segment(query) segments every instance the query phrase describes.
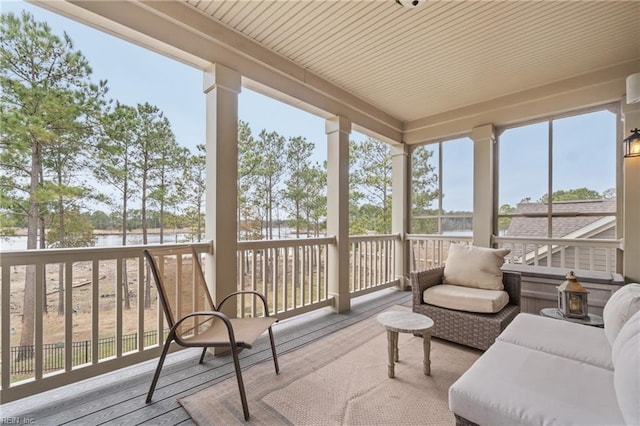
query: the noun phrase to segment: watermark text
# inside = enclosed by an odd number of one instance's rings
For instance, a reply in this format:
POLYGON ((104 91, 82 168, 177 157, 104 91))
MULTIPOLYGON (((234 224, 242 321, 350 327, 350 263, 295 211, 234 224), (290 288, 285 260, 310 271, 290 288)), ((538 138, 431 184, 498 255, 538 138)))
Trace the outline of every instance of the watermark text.
POLYGON ((14 416, 16 417, 0 417, 0 424, 5 425, 3 424, 10 425, 24 425, 35 424, 35 420, 33 418, 14 416))

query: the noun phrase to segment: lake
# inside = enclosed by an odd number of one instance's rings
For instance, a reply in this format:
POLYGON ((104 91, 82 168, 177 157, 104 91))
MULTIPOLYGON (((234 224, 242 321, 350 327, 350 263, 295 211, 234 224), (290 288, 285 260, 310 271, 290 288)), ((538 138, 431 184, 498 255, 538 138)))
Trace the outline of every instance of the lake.
MULTIPOLYGON (((15 236, 13 237, 5 237, 0 240, 0 250, 4 251, 23 250, 27 248, 27 236, 15 236)), ((106 247, 121 246, 122 239, 121 235, 115 234, 109 234, 107 235, 97 235, 95 238, 95 247, 106 247)), ((164 243, 184 243, 191 242, 190 235, 182 233, 173 233, 169 232, 164 234, 164 243)), ((142 234, 129 234, 127 237, 127 245, 142 245, 142 234)), ((160 244, 160 234, 155 233, 153 234, 148 234, 148 244, 160 244)))

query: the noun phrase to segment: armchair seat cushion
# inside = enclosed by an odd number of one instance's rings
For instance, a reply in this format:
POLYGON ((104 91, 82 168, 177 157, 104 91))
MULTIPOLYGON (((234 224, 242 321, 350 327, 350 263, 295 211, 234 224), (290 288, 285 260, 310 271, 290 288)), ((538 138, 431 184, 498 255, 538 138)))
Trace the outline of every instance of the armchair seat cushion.
POLYGON ((424 302, 435 306, 462 311, 481 313, 496 313, 502 310, 509 302, 509 297, 508 293, 502 290, 491 290, 474 288, 443 284, 434 286, 426 289, 423 293, 424 302))

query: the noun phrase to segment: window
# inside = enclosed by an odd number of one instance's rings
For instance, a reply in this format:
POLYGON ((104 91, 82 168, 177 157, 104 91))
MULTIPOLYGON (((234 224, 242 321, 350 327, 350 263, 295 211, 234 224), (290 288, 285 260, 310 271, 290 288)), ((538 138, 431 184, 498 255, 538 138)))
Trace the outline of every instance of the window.
POLYGON ((616 164, 621 156, 616 153, 622 147, 617 142, 617 114, 605 109, 555 118, 531 124, 507 129, 498 136, 498 165, 496 178, 498 182, 497 218, 498 240, 501 245, 511 249, 510 262, 598 270, 615 270, 615 247, 601 240, 617 240, 616 164), (556 239, 568 239, 566 243, 559 243, 556 239), (580 240, 599 240, 587 243, 580 240))
POLYGON ((410 227, 413 234, 472 235, 473 223, 473 141, 467 137, 453 140, 420 146, 413 150, 411 156, 411 196, 412 214, 410 227))

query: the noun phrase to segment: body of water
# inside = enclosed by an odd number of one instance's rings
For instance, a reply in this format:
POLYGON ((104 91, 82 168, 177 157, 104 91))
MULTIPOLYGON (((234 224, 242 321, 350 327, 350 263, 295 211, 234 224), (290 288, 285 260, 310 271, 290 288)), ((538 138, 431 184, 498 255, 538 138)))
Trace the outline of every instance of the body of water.
MULTIPOLYGON (((0 250, 4 251, 23 250, 27 248, 27 236, 15 236, 13 237, 0 238, 0 250)), ((105 247, 122 246, 122 235, 112 234, 114 235, 96 235, 94 247, 105 247)), ((191 242, 191 235, 180 233, 164 233, 164 244, 173 243, 186 243, 191 242)), ((127 237, 127 245, 141 245, 143 241, 142 235, 138 234, 129 234, 127 237)), ((148 244, 160 244, 160 234, 148 234, 148 244)))

